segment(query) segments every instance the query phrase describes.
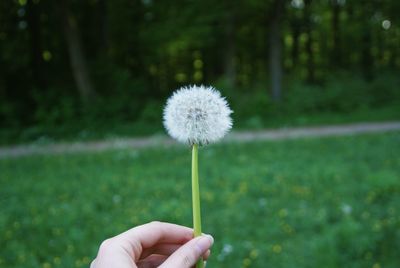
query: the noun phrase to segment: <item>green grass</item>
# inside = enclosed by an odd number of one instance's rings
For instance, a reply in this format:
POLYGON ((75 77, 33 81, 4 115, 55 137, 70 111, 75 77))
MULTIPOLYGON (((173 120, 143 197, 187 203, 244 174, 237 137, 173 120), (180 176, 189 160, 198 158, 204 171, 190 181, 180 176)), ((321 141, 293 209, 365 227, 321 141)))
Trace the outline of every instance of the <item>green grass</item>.
MULTIPOLYGON (((216 241, 208 267, 399 267, 400 225, 400 133, 395 133, 346 137, 238 144, 222 144, 199 149, 199 156, 203 219, 203 232, 212 233, 216 241)), ((191 226, 190 167, 190 149, 182 146, 156 149, 111 151, 99 153, 76 154, 52 156, 36 156, 0 160, 0 267, 87 267, 102 240, 136 225, 153 220, 161 220, 191 226)))

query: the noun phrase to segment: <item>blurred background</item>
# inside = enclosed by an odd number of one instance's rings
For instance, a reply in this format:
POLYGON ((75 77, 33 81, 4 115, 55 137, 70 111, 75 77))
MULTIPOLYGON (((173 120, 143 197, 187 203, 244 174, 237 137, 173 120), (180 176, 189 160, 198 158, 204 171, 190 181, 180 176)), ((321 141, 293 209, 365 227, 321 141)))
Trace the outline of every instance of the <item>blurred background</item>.
POLYGON ((78 1, 12 0, 0 3, 0 140, 1 144, 42 140, 101 138, 116 135, 144 135, 162 132, 161 113, 165 100, 177 87, 189 84, 212 85, 224 92, 235 111, 235 126, 239 128, 259 128, 271 126, 296 125, 391 119, 399 117, 400 51, 399 1, 392 0, 366 1, 359 0, 227 1, 136 1, 120 0, 112 1, 98 0, 78 1))
MULTIPOLYGON (((370 122, 399 121, 400 114, 400 0, 272 0, 268 1, 118 0, 1 0, 0 8, 0 267, 88 267, 102 241, 133 226, 157 219, 191 226, 190 149, 183 146, 128 146, 102 147, 102 143, 86 143, 86 141, 145 136, 154 141, 163 140, 162 110, 166 100, 176 88, 190 84, 213 85, 226 96, 234 112, 234 131, 262 131, 267 128, 302 127, 325 125, 370 122), (71 146, 70 141, 82 142, 71 146)), ((213 235, 216 240, 208 267, 313 267, 400 268, 400 130, 386 132, 376 124, 378 133, 328 137, 307 137, 269 141, 242 141, 238 139, 200 149, 199 158, 204 231, 213 235)))

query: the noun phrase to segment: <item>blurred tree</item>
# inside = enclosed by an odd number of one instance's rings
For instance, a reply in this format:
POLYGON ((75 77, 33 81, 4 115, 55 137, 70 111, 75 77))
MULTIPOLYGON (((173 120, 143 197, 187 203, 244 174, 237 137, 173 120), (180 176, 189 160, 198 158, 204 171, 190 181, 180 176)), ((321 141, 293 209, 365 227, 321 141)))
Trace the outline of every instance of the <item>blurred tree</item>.
POLYGON ((93 87, 92 82, 90 78, 82 46, 78 28, 77 21, 73 14, 69 10, 69 5, 68 0, 61 0, 60 6, 61 10, 61 18, 62 18, 65 36, 67 43, 71 67, 76 84, 78 90, 82 101, 87 104, 92 100, 96 98, 97 95, 93 87))
POLYGON ((331 62, 334 67, 341 67, 342 65, 341 43, 340 36, 341 38, 340 27, 340 19, 342 0, 330 0, 332 16, 331 14, 331 21, 332 39, 332 43, 331 62))
POLYGON ((303 19, 303 23, 305 31, 306 36, 306 40, 305 49, 307 57, 307 81, 311 83, 315 82, 315 68, 314 61, 313 40, 313 31, 312 33, 313 25, 313 17, 311 9, 312 1, 313 0, 304 0, 303 19))
POLYGON ((361 59, 360 63, 365 79, 370 80, 372 79, 373 59, 371 51, 372 37, 371 29, 372 21, 371 22, 373 11, 372 3, 373 2, 369 1, 361 5, 362 12, 361 13, 361 19, 363 23, 362 25, 361 38, 361 59))
POLYGON ((228 1, 226 8, 226 14, 224 23, 225 25, 225 45, 226 43, 225 52, 225 61, 224 59, 225 67, 225 75, 228 88, 234 88, 236 85, 236 81, 237 73, 235 56, 236 58, 236 34, 237 30, 236 25, 237 24, 236 19, 236 9, 237 5, 232 1, 228 1))
POLYGON ((109 33, 109 28, 108 13, 107 4, 106 0, 99 0, 98 3, 99 24, 101 40, 100 47, 102 51, 106 52, 106 55, 108 55, 109 41, 110 40, 109 33))
POLYGON ((42 54, 44 50, 41 45, 40 16, 41 16, 39 7, 39 3, 32 0, 28 0, 26 9, 28 26, 30 38, 30 48, 31 68, 33 77, 34 85, 41 90, 45 88, 47 83, 43 74, 44 65, 43 62, 42 54))
POLYGON ((292 40, 291 49, 291 53, 290 51, 292 65, 294 69, 295 69, 298 63, 299 56, 300 50, 300 45, 299 41, 301 32, 301 19, 298 10, 301 7, 297 6, 293 6, 292 4, 292 9, 291 15, 289 20, 290 26, 290 33, 292 40))
POLYGON ((273 3, 268 17, 269 21, 269 63, 271 76, 272 99, 277 102, 281 101, 282 89, 282 50, 282 22, 285 4, 285 1, 279 0, 275 0, 273 3))

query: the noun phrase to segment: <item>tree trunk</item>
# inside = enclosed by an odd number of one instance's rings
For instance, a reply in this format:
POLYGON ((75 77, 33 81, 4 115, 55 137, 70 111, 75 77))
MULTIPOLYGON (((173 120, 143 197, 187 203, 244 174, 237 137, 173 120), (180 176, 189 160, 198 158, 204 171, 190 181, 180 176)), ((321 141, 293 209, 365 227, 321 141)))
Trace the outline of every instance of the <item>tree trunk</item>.
POLYGON ((362 21, 364 22, 363 27, 361 34, 361 67, 365 80, 369 81, 373 79, 374 60, 372 55, 371 48, 373 46, 372 41, 372 37, 370 17, 372 16, 374 10, 372 5, 369 1, 363 5, 362 21))
POLYGON ((235 22, 234 15, 232 11, 231 10, 229 15, 228 13, 228 16, 226 24, 226 40, 225 63, 225 74, 227 85, 230 88, 234 88, 236 85, 236 69, 235 56, 236 52, 235 35, 235 22))
POLYGON ((339 0, 331 0, 332 10, 332 18, 331 22, 332 32, 332 39, 333 43, 331 57, 331 61, 333 65, 334 66, 338 67, 342 66, 342 57, 341 53, 340 36, 340 20, 339 22, 340 16, 340 5, 338 1, 339 0))
POLYGON ((38 3, 34 3, 33 0, 27 0, 27 16, 29 33, 30 49, 30 60, 31 68, 32 72, 33 82, 36 87, 41 90, 46 87, 46 83, 45 78, 43 75, 43 70, 44 66, 42 56, 42 51, 40 30, 39 21, 40 15, 38 9, 38 3))
POLYGON ((291 24, 292 34, 293 42, 291 52, 292 59, 293 69, 296 69, 297 67, 299 55, 299 39, 301 31, 299 19, 294 19, 291 24))
POLYGON ((370 31, 367 29, 365 29, 362 35, 362 49, 361 54, 362 58, 361 61, 362 66, 361 66, 365 80, 369 81, 372 80, 373 76, 373 60, 370 47, 371 45, 372 39, 370 31))
POLYGON ((311 9, 310 11, 311 1, 313 0, 305 0, 304 3, 304 19, 305 31, 307 35, 307 38, 305 46, 306 46, 307 60, 307 71, 308 75, 307 80, 308 82, 312 83, 315 81, 314 62, 314 58, 312 44, 313 46, 312 32, 311 9))
POLYGON ((108 19, 107 4, 105 0, 100 0, 98 1, 100 17, 99 23, 101 38, 101 46, 100 46, 103 51, 105 51, 106 55, 108 54, 109 42, 109 38, 108 19))
POLYGON ((389 67, 393 69, 397 68, 396 64, 397 60, 397 48, 396 46, 392 46, 391 48, 391 52, 389 62, 389 67))
POLYGON ((71 67, 76 84, 78 90, 82 101, 87 104, 92 100, 96 98, 96 93, 92 85, 91 79, 90 79, 83 50, 82 47, 77 24, 76 20, 72 14, 70 14, 68 7, 68 0, 62 0, 60 6, 62 10, 62 16, 65 36, 66 38, 68 49, 71 67))
POLYGON ((280 102, 282 95, 281 89, 282 83, 282 77, 283 73, 282 68, 282 32, 281 27, 285 1, 281 0, 275 0, 271 11, 269 25, 269 61, 271 83, 272 95, 272 99, 276 102, 280 102))

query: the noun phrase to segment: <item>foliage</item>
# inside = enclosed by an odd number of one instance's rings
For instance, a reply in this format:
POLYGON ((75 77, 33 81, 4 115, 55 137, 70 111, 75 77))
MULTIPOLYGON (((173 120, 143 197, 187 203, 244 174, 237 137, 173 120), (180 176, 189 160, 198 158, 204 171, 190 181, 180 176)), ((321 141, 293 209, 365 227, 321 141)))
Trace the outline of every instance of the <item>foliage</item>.
POLYGON ((357 75, 345 73, 334 73, 318 84, 310 84, 302 82, 295 78, 286 80, 284 98, 282 103, 278 104, 274 103, 270 97, 264 93, 263 87, 258 84, 251 87, 234 90, 224 87, 222 83, 219 85, 227 96, 235 112, 233 115, 236 123, 241 127, 252 128, 258 128, 272 126, 282 126, 286 124, 297 124, 304 120, 303 125, 319 119, 319 123, 339 123, 359 120, 364 121, 370 120, 395 119, 400 117, 400 99, 399 90, 395 85, 400 84, 400 77, 389 72, 381 74, 381 78, 369 83, 357 75), (385 109, 389 112, 382 117, 371 117, 371 114, 378 113, 385 109), (335 118, 324 117, 320 115, 330 115, 335 118))
POLYGON ((318 112, 327 112, 350 113, 354 111, 381 108, 390 105, 398 105, 400 100, 398 90, 394 85, 400 82, 400 78, 394 74, 390 75, 386 74, 381 76, 379 79, 372 82, 368 82, 354 75, 336 73, 327 78, 327 80, 319 85, 313 85, 295 84, 290 90, 286 97, 286 101, 284 107, 291 113, 310 114, 318 112))
MULTIPOLYGON (((385 134, 272 142, 230 143, 199 149, 204 232, 213 234, 216 241, 209 264, 212 267, 399 267, 398 250, 400 246, 400 185, 399 180, 400 168, 400 132, 385 134)), ((36 156, 0 160, 0 211, 0 241, 2 248, 0 255, 0 267, 87 267, 101 241, 135 225, 158 219, 191 226, 190 181, 190 149, 181 147, 136 150, 122 150, 99 153, 65 154, 54 156, 36 156)))

